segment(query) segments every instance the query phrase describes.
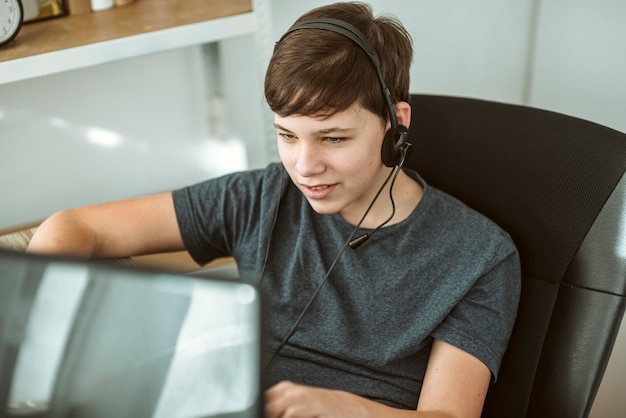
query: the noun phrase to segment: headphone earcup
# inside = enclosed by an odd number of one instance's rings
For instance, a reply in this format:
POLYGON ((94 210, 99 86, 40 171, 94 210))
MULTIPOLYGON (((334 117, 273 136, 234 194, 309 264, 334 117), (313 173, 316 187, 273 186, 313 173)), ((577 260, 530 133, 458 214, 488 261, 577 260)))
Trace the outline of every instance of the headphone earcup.
POLYGON ((383 164, 388 167, 394 167, 400 163, 402 156, 401 150, 408 145, 408 129, 402 125, 400 125, 395 129, 390 129, 386 132, 381 149, 381 156, 383 164))

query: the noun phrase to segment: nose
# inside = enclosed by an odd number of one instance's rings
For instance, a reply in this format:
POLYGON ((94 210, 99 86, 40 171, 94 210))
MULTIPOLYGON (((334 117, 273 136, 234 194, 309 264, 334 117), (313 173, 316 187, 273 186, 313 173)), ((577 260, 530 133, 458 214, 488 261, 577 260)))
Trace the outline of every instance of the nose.
POLYGON ((294 168, 299 175, 303 177, 311 177, 324 172, 326 168, 322 152, 315 144, 310 144, 305 141, 301 141, 298 146, 296 151, 294 168))

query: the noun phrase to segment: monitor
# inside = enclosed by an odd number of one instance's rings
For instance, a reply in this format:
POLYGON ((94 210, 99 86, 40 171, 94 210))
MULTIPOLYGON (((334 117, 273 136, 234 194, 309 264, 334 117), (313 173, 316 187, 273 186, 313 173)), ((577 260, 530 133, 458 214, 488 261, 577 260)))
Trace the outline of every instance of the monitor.
POLYGON ((0 417, 122 417, 185 418, 208 417, 254 418, 262 416, 261 354, 262 324, 261 296, 254 285, 238 280, 225 280, 205 272, 199 277, 124 267, 100 263, 0 251, 0 417))

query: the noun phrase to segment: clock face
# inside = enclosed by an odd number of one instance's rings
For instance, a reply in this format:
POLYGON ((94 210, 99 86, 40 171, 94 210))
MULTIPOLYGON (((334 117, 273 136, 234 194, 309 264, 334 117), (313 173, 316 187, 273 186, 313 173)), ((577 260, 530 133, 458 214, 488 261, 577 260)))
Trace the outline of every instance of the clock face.
POLYGON ((1 46, 11 41, 17 34, 21 28, 23 17, 23 9, 20 0, 0 0, 0 46, 1 46))

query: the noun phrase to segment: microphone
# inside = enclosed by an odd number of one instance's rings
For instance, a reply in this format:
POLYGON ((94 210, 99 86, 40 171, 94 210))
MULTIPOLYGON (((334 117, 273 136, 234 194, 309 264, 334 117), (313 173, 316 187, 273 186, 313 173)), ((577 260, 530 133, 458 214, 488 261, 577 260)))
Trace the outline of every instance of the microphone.
POLYGON ((373 232, 371 233, 367 233, 360 236, 354 239, 349 242, 349 245, 354 251, 367 241, 372 234, 373 232))

